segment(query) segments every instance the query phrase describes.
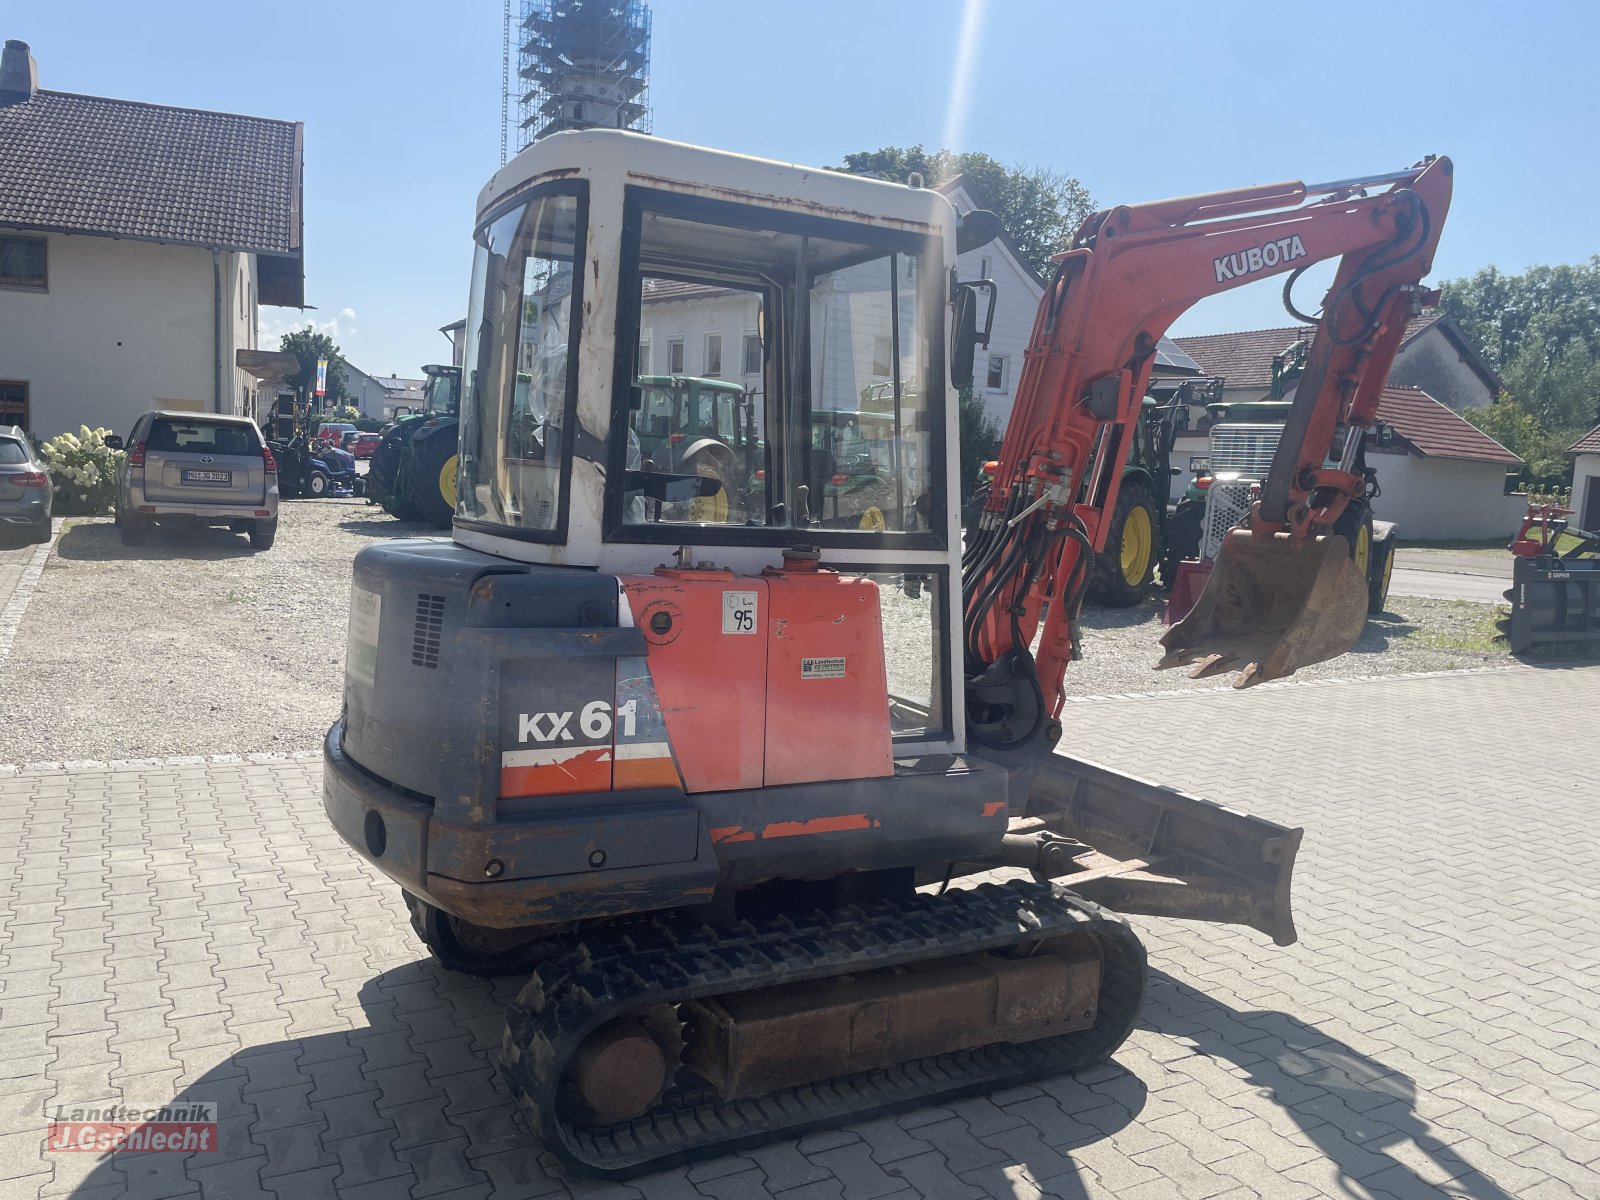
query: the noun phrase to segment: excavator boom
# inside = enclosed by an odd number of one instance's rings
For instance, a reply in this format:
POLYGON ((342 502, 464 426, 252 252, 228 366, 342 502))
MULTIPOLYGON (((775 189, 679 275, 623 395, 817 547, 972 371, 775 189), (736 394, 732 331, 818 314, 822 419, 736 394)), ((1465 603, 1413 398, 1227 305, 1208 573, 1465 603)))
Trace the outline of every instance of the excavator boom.
POLYGON ((1431 264, 1450 198, 1452 166, 1447 158, 1431 158, 1406 171, 1311 186, 1292 182, 1104 210, 1087 218, 1058 264, 1038 314, 986 510, 965 555, 965 644, 970 706, 981 744, 1000 749, 1019 747, 1060 711, 1064 673, 1073 655, 1078 609, 1092 554, 1103 548, 1108 517, 1115 509, 1123 459, 1148 384, 1157 344, 1174 320, 1200 299, 1270 276, 1288 275, 1284 298, 1305 268, 1336 257, 1341 263, 1316 325, 1311 351, 1266 488, 1246 530, 1234 535, 1192 616, 1167 634, 1167 665, 1198 661, 1205 673, 1241 667, 1240 684, 1276 677, 1349 649, 1361 627, 1364 604, 1344 542, 1329 532, 1347 503, 1363 494, 1365 479, 1352 471, 1354 448, 1375 414, 1377 399, 1408 319, 1432 298, 1418 286, 1431 264), (1350 430, 1341 462, 1327 464, 1340 429, 1350 430), (1043 626, 1036 659, 1028 649, 1043 626))

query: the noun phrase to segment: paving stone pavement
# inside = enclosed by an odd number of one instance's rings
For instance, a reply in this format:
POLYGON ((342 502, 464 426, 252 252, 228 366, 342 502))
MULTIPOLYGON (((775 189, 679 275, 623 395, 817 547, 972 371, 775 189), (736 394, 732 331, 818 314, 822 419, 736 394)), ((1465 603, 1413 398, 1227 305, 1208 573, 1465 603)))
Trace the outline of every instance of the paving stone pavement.
POLYGON ((1249 933, 1141 919, 1154 973, 1141 1025, 1112 1066, 807 1137, 621 1184, 565 1184, 533 1146, 488 1063, 514 982, 490 984, 438 971, 411 938, 398 892, 348 851, 322 818, 316 757, 270 762, 168 760, 161 764, 0 770, 0 1196, 27 1197, 584 1197, 981 1200, 985 1197, 1455 1197, 1545 1199, 1600 1196, 1600 1065, 1594 1019, 1600 960, 1596 884, 1600 845, 1592 738, 1549 730, 1600 710, 1600 666, 1109 700, 1070 707, 1068 745, 1085 756, 1307 828, 1295 889, 1301 942, 1282 950, 1249 933), (216 1153, 92 1155, 43 1151, 45 1105, 161 1102, 178 1097, 219 1104, 216 1153))

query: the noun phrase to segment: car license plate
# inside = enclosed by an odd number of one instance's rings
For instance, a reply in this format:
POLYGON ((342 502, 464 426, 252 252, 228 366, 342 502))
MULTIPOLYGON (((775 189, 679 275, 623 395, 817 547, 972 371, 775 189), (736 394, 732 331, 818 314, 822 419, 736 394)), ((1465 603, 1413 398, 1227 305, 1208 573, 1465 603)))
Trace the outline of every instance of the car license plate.
POLYGON ((231 486, 231 471, 183 469, 181 475, 182 483, 191 485, 208 486, 231 486))

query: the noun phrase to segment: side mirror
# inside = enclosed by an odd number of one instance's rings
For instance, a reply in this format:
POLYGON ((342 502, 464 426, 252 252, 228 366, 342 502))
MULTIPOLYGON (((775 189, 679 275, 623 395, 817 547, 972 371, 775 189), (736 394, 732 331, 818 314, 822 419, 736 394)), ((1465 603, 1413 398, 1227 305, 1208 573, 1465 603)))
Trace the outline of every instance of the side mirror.
POLYGON ((1394 444, 1395 431, 1392 425, 1380 422, 1375 426, 1374 443, 1378 448, 1386 448, 1394 444))
POLYGON ((997 214, 989 210, 977 209, 959 217, 956 232, 957 253, 964 253, 988 244, 1003 233, 1003 222, 997 214))
POLYGON ((107 436, 105 440, 105 445, 112 450, 122 450, 124 447, 123 439, 118 435, 113 434, 107 436))
POLYGON ((978 340, 976 298, 974 290, 969 287, 957 287, 954 298, 954 313, 950 359, 950 374, 952 386, 958 389, 970 387, 973 383, 975 353, 978 340))

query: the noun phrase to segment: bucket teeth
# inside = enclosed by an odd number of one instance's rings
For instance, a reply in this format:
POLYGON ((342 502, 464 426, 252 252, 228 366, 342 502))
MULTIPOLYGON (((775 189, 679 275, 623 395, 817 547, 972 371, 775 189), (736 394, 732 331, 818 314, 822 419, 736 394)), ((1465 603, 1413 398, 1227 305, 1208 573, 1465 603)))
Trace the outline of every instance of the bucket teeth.
POLYGON ((1335 657, 1352 648, 1365 624, 1368 595, 1366 582, 1352 562, 1348 542, 1343 536, 1325 536, 1295 544, 1286 533, 1258 538, 1246 529, 1229 532, 1202 593, 1189 615, 1160 639, 1167 652, 1157 669, 1197 664, 1191 678, 1205 678, 1240 669, 1233 686, 1240 688, 1290 675, 1300 667, 1335 657))

